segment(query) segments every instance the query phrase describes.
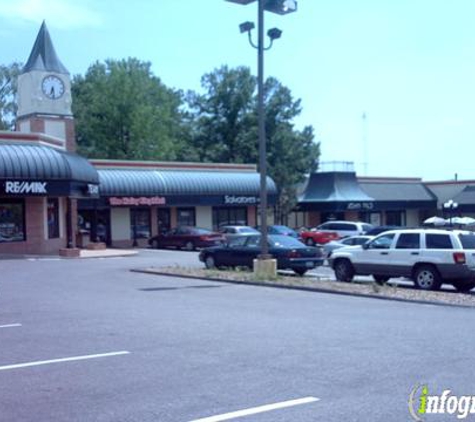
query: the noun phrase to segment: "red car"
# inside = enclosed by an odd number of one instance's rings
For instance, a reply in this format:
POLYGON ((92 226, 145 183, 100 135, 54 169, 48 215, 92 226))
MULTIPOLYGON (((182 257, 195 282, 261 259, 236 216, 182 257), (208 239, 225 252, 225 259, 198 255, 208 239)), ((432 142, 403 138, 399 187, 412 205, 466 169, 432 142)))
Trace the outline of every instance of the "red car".
POLYGON ((336 240, 341 239, 337 232, 324 231, 310 230, 308 231, 304 231, 300 232, 300 236, 302 240, 306 245, 313 246, 317 244, 321 245, 336 240))
POLYGON ((159 235, 150 238, 148 242, 150 246, 157 248, 162 248, 171 247, 180 248, 188 250, 194 250, 197 248, 207 247, 219 245, 225 242, 226 240, 225 236, 221 233, 213 232, 207 229, 187 226, 181 226, 159 235))

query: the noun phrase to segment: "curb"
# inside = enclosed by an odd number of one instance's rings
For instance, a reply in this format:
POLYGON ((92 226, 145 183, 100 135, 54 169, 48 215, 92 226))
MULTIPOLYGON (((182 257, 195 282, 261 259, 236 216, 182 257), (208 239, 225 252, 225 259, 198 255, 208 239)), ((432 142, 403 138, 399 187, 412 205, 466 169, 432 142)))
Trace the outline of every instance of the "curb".
POLYGON ((272 283, 263 283, 247 281, 224 280, 219 278, 177 274, 143 269, 131 269, 130 272, 140 273, 154 275, 168 276, 172 277, 196 280, 204 280, 232 284, 262 287, 268 287, 282 289, 329 294, 333 294, 343 296, 349 296, 398 302, 450 307, 463 308, 474 308, 474 306, 459 304, 446 303, 438 301, 429 300, 411 299, 393 297, 381 296, 374 294, 347 292, 316 287, 296 286, 291 286, 272 283))

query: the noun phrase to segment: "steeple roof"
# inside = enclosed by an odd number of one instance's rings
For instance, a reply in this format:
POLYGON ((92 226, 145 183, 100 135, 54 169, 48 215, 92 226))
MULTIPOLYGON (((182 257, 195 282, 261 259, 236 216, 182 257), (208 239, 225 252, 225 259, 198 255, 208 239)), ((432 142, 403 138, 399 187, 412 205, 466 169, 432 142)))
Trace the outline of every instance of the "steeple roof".
POLYGON ((47 28, 45 22, 43 21, 32 50, 28 60, 23 69, 23 73, 25 73, 34 70, 48 71, 63 74, 69 74, 68 70, 64 66, 59 59, 56 53, 47 28))

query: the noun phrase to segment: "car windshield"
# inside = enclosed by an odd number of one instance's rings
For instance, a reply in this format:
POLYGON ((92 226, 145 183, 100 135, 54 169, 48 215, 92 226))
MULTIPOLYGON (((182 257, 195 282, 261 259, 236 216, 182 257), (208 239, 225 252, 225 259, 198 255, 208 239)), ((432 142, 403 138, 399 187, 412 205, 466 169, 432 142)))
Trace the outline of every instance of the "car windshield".
POLYGON ((210 230, 201 228, 196 228, 192 230, 193 235, 194 234, 201 235, 213 233, 210 230))
POLYGON ((293 237, 277 235, 273 235, 269 236, 269 243, 272 247, 281 248, 296 248, 304 246, 301 242, 294 238, 293 237))
POLYGON ((238 229, 239 233, 258 233, 258 231, 257 230, 250 227, 241 227, 239 228, 238 229))
POLYGON ((459 237, 461 242, 464 249, 475 249, 475 234, 460 234, 459 237))

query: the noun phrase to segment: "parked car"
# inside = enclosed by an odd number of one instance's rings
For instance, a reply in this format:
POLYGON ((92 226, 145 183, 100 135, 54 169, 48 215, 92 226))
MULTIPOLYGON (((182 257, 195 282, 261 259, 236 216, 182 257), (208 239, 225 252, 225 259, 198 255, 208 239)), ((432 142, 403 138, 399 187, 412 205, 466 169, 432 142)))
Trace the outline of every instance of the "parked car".
POLYGON ((368 241, 374 238, 374 236, 363 235, 359 236, 352 236, 337 240, 328 242, 323 246, 324 256, 327 258, 329 258, 334 250, 347 246, 362 245, 368 241))
POLYGON ((363 222, 343 221, 328 221, 316 227, 318 231, 327 231, 336 232, 340 238, 351 236, 366 234, 369 230, 373 228, 371 224, 363 222))
POLYGON ((240 225, 228 225, 220 227, 219 232, 223 234, 228 242, 232 240, 237 237, 244 236, 254 235, 259 234, 259 231, 254 228, 250 226, 240 225))
MULTIPOLYGON (((323 253, 321 248, 313 247, 309 247, 292 237, 279 235, 268 235, 269 252, 277 261, 277 269, 290 269, 300 275, 304 275, 309 270, 323 264, 323 253)), ((253 261, 261 252, 260 243, 261 239, 261 235, 250 235, 236 239, 231 243, 203 249, 200 253, 199 257, 200 261, 204 262, 207 268, 231 267, 235 267, 239 266, 253 268, 253 261)))
POLYGON ((300 237, 303 243, 309 246, 319 245, 323 245, 331 241, 334 241, 340 239, 339 233, 328 231, 321 231, 314 229, 309 230, 302 230, 300 233, 300 237))
POLYGON ((438 290, 443 282, 452 284, 457 290, 466 292, 475 287, 475 236, 474 232, 458 230, 450 231, 438 229, 405 229, 385 232, 361 246, 354 246, 344 247, 334 251, 329 261, 338 281, 351 281, 355 275, 372 275, 377 282, 384 282, 393 277, 405 277, 414 281, 416 287, 426 290, 438 290))
POLYGON ((272 225, 268 226, 268 234, 271 234, 289 236, 297 239, 300 237, 298 233, 294 230, 284 225, 272 225))
POLYGON ((187 226, 181 226, 150 238, 148 244, 156 248, 162 248, 169 247, 182 248, 188 250, 195 250, 196 248, 200 248, 218 245, 226 241, 225 236, 221 233, 214 232, 210 230, 202 228, 187 226))

